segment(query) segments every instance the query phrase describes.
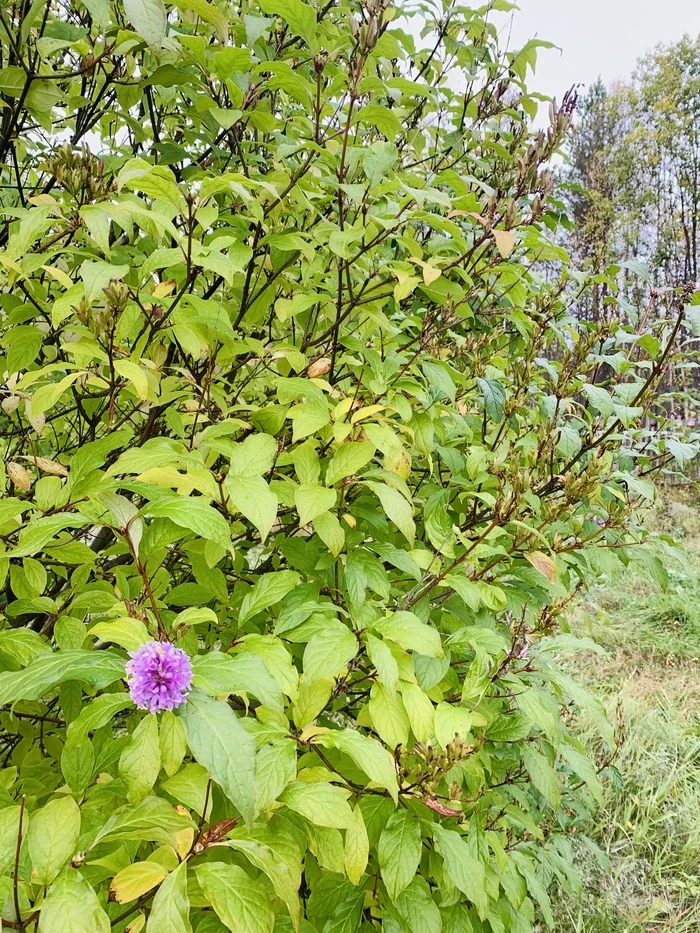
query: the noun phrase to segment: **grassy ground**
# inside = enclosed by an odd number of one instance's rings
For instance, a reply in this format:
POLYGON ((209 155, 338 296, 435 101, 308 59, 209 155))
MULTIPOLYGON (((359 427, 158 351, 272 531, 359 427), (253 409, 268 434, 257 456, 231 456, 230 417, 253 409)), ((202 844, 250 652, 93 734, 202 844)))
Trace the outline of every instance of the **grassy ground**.
MULTIPOLYGON (((605 798, 592 835, 610 860, 611 872, 603 871, 583 846, 578 859, 585 885, 582 899, 558 898, 556 933, 700 933, 700 502, 674 497, 657 510, 651 518, 656 528, 683 540, 688 556, 688 566, 668 567, 670 580, 666 593, 648 578, 622 574, 595 585, 577 611, 571 626, 576 633, 589 635, 610 652, 607 659, 581 653, 566 662, 606 703, 621 725, 621 745, 613 766, 606 773, 605 798)), ((583 725, 584 738, 594 741, 587 733, 583 725)))

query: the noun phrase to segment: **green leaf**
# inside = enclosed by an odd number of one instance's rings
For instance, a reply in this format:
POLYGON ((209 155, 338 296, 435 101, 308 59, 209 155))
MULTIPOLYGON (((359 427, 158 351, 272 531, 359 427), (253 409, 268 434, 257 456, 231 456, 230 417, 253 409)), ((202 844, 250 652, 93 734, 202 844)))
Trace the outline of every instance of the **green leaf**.
POLYGON ((496 423, 500 423, 503 419, 504 415, 503 405, 506 398, 506 390, 500 383, 492 379, 487 379, 479 378, 477 381, 483 395, 486 414, 489 419, 496 423))
POLYGON ((289 412, 287 417, 293 422, 293 438, 294 443, 316 433, 329 423, 329 414, 325 402, 312 401, 314 402, 296 404, 289 412))
POLYGON ((294 839, 290 834, 270 829, 257 829, 254 839, 232 838, 227 841, 228 846, 244 854, 254 867, 265 873, 272 883, 275 893, 286 905, 295 928, 298 928, 301 915, 301 907, 298 893, 302 877, 302 868, 301 853, 294 839))
POLYGON ((11 65, 3 67, 0 71, 0 92, 12 98, 17 98, 21 96, 27 80, 27 74, 24 69, 18 66, 11 65))
POLYGON ((266 574, 259 578, 251 590, 247 592, 241 605, 239 623, 241 625, 258 613, 278 603, 292 590, 300 583, 300 577, 298 573, 290 570, 284 570, 278 572, 266 574))
POLYGON ((395 139, 401 136, 404 130, 403 126, 394 111, 382 105, 376 104, 367 104, 358 111, 355 121, 363 122, 367 125, 376 127, 382 135, 389 139, 395 139))
POLYGON ((143 514, 155 518, 166 518, 179 526, 191 531, 199 537, 214 541, 227 551, 231 549, 231 538, 228 523, 221 513, 206 503, 202 497, 182 496, 172 496, 149 503, 143 510, 143 514))
MULTIPOLYGON (((0 809, 0 872, 4 873, 9 870, 14 861, 20 825, 21 808, 18 804, 0 809)), ((25 809, 22 820, 22 829, 25 833, 28 820, 28 816, 25 809)))
POLYGON ((479 610, 481 603, 481 595, 478 585, 458 571, 449 573, 444 577, 444 583, 452 587, 468 608, 475 612, 479 610))
POLYGON ((302 37, 311 49, 315 51, 316 43, 316 12, 312 6, 297 0, 260 0, 260 7, 266 13, 280 16, 288 25, 292 34, 302 37))
POLYGON ((488 909, 488 899, 486 891, 486 876, 484 866, 481 862, 473 857, 467 844, 459 833, 446 829, 437 822, 432 828, 436 850, 443 857, 447 872, 453 884, 475 905, 481 919, 485 919, 488 909))
POLYGON ((368 182, 372 186, 379 184, 396 162, 398 158, 398 153, 395 145, 390 142, 376 141, 365 150, 363 157, 363 166, 368 182))
POLYGON ((32 866, 32 876, 38 883, 47 886, 54 880, 60 871, 76 852, 80 831, 81 817, 79 808, 72 797, 61 797, 50 801, 38 811, 33 813, 27 837, 27 844, 32 866))
POLYGON ((311 681, 326 677, 332 677, 344 670, 349 663, 357 654, 359 645, 356 636, 344 625, 338 621, 334 621, 310 639, 304 651, 303 660, 303 667, 305 679, 311 681))
POLYGON ((174 0, 174 5, 180 10, 193 12, 201 20, 214 26, 219 42, 225 43, 228 35, 228 20, 226 16, 213 5, 205 0, 174 0))
POLYGON ((154 50, 159 50, 162 46, 166 28, 166 12, 162 0, 124 0, 124 10, 135 30, 147 43, 154 50))
POLYGON ((247 477, 233 475, 229 473, 225 483, 225 487, 232 503, 255 527, 259 532, 264 543, 275 521, 278 503, 277 496, 271 491, 267 482, 260 476, 247 477))
POLYGON ((372 460, 375 450, 375 445, 368 441, 360 441, 358 442, 347 442, 338 447, 326 469, 325 481, 327 486, 331 486, 348 477, 357 473, 372 460))
POLYGON ((114 365, 116 372, 132 384, 138 396, 142 401, 147 399, 149 387, 148 378, 145 370, 140 367, 136 362, 125 360, 116 361, 114 365))
POLYGON ((29 629, 7 629, 0 632, 0 655, 10 659, 20 666, 27 666, 37 656, 51 651, 50 645, 36 632, 29 629))
POLYGON ((280 688, 276 680, 272 677, 261 658, 251 652, 245 652, 233 656, 227 655, 220 651, 212 651, 207 654, 195 657, 192 662, 194 675, 193 684, 213 696, 223 697, 233 693, 242 696, 251 695, 257 698, 263 705, 283 712, 284 704, 280 688))
POLYGON ((195 759, 207 769, 211 776, 241 813, 247 824, 252 824, 255 816, 256 794, 255 742, 241 724, 238 718, 225 702, 210 698, 200 690, 194 689, 179 713, 182 718, 189 746, 195 759))
POLYGON ((421 621, 414 613, 402 610, 391 614, 388 618, 374 624, 373 628, 405 649, 415 651, 425 656, 437 658, 443 655, 442 644, 439 631, 421 621))
POLYGON ((34 700, 39 699, 60 683, 72 680, 82 681, 97 689, 102 689, 125 676, 124 660, 104 652, 96 652, 79 649, 68 649, 49 654, 45 653, 37 656, 24 670, 17 672, 4 672, 0 674, 0 706, 20 700, 34 700))
POLYGON ((421 857, 421 837, 420 824, 412 814, 405 810, 397 810, 389 819, 381 834, 377 852, 382 878, 390 898, 394 902, 415 877, 421 857))
POLYGON ((98 729, 109 722, 120 712, 133 704, 130 696, 125 693, 112 693, 100 695, 84 706, 77 718, 69 724, 67 734, 69 739, 75 741, 86 738, 90 732, 98 729))
POLYGON ((599 698, 594 696, 569 675, 555 669, 550 669, 548 673, 552 678, 573 701, 588 714, 599 733, 609 747, 613 749, 615 742, 615 732, 607 717, 604 705, 599 698))
POLYGON ((103 29, 109 25, 110 19, 110 8, 108 0, 83 0, 84 5, 92 17, 99 25, 103 29))
POLYGON ((326 747, 334 747, 350 757, 358 767, 362 769, 372 781, 388 790, 396 804, 398 804, 398 789, 396 769, 393 756, 375 740, 352 729, 333 730, 316 738, 316 743, 326 747))
POLYGON ((603 786, 598 776, 594 762, 589 758, 579 752, 566 742, 560 746, 559 750, 560 754, 578 777, 585 782, 594 798, 599 805, 602 805, 603 797, 603 786))
POLYGON ((231 452, 230 473, 237 478, 246 477, 259 477, 271 470, 275 461, 278 452, 277 441, 271 435, 262 433, 249 436, 242 442, 234 445, 231 452))
POLYGON ((576 456, 582 448, 582 442, 578 432, 571 426, 565 425, 560 428, 556 445, 556 449, 558 454, 567 461, 576 456))
POLYGON ((435 713, 435 734, 443 748, 458 736, 463 742, 469 734, 473 718, 471 713, 465 708, 446 702, 438 703, 435 713))
POLYGON ((295 777, 297 762, 296 749, 294 743, 290 740, 277 742, 263 746, 258 752, 256 757, 257 779, 257 808, 264 811, 276 800, 287 785, 295 777))
MULTIPOLYGON (((96 261, 85 260, 80 267, 80 274, 85 286, 85 296, 87 301, 91 303, 100 297, 104 289, 110 281, 123 279, 129 271, 129 265, 122 265, 116 266, 100 260, 96 261)), ((131 0, 132 3, 138 0, 131 0)))
POLYGON ((440 912, 432 897, 430 889, 425 880, 420 876, 415 878, 407 888, 402 892, 397 901, 396 907, 404 922, 405 929, 425 933, 441 933, 442 925, 440 912))
POLYGON ((369 657, 376 669, 382 684, 391 692, 395 690, 398 683, 399 675, 399 670, 397 662, 388 646, 382 641, 367 633, 367 650, 369 657))
POLYGON ((187 750, 187 743, 183 725, 181 719, 169 711, 165 711, 161 717, 159 727, 159 735, 161 766, 168 776, 175 774, 180 766, 187 750))
POLYGON ((335 514, 328 512, 324 512, 314 518, 313 523, 314 530, 335 558, 340 554, 345 545, 345 532, 335 514))
POLYGON ((68 740, 62 748, 60 762, 62 774, 72 791, 77 794, 84 792, 90 782, 94 772, 95 760, 94 748, 90 740, 86 738, 68 740))
POLYGON ((516 704, 525 717, 536 727, 542 729, 553 744, 558 746, 561 736, 561 726, 559 705, 552 695, 545 690, 535 687, 530 687, 519 692, 516 698, 516 704))
POLYGON ((30 503, 11 497, 4 497, 0 502, 0 525, 5 523, 9 520, 18 517, 30 507, 30 503))
POLYGON ((554 811, 558 807, 561 795, 561 787, 558 774, 544 755, 527 746, 520 749, 523 761, 535 787, 547 801, 554 811))
POLYGON ((336 501, 336 494, 334 490, 319 485, 301 484, 295 492, 295 503, 299 517, 300 525, 305 525, 312 521, 322 514, 333 508, 336 501))
POLYGON ((433 733, 438 731, 435 724, 435 710, 432 703, 428 697, 418 685, 410 682, 404 682, 400 685, 403 702, 410 724, 412 732, 418 741, 427 743, 433 733))
POLYGON ((179 803, 192 810, 201 817, 205 816, 205 806, 208 800, 209 773, 205 767, 195 763, 188 763, 170 778, 162 783, 162 788, 179 803))
MULTIPOLYGON (((25 325, 21 325, 9 329, 4 336, 3 342, 7 348, 6 364, 9 373, 15 373, 29 368, 36 359, 40 351, 44 336, 42 332, 36 327, 25 325)), ((4 75, 4 71, 0 71, 0 76, 4 75)), ((23 508, 25 509, 29 506, 25 504, 23 508)))
POLYGON ((330 699, 334 684, 334 680, 331 676, 310 682, 303 681, 300 686, 293 709, 293 717, 296 727, 302 728, 312 722, 326 706, 330 699))
POLYGON ((107 622, 100 622, 90 629, 90 634, 95 635, 104 642, 111 642, 119 645, 129 651, 136 651, 152 639, 144 623, 131 617, 125 617, 107 622))
POLYGON ((607 390, 600 386, 585 384, 582 389, 588 397, 589 401, 600 413, 605 418, 609 417, 614 411, 614 404, 612 399, 607 390))
POLYGON ((161 767, 158 722, 156 715, 147 714, 141 721, 133 732, 129 743, 122 753, 119 762, 119 773, 125 785, 129 802, 136 803, 148 795, 156 782, 161 767))
POLYGON ((387 690, 383 685, 376 683, 372 686, 368 710, 375 730, 383 741, 392 749, 407 744, 410 724, 400 696, 387 690))
POLYGON ((161 844, 174 846, 176 833, 188 829, 194 829, 195 825, 190 818, 176 812, 166 800, 151 795, 137 804, 119 808, 107 821, 96 835, 93 846, 104 840, 116 841, 135 840, 157 842, 161 844))
POLYGON ((198 882, 206 898, 223 924, 230 930, 239 930, 248 933, 271 933, 274 923, 274 915, 270 905, 270 897, 266 885, 252 878, 240 866, 217 862, 210 862, 196 867, 195 871, 198 882))
POLYGON ((190 906, 187 888, 187 863, 183 862, 172 872, 165 879, 160 885, 153 901, 146 928, 147 933, 191 933, 192 929, 189 919, 190 906))
POLYGON ((364 483, 376 494, 388 519, 393 522, 402 533, 412 549, 415 541, 416 529, 413 517, 413 510, 411 504, 396 490, 384 484, 369 482, 364 483))
POLYGON ((304 782, 292 782, 285 790, 279 798, 290 809, 309 820, 314 825, 345 829, 352 820, 352 811, 346 800, 347 794, 338 787, 329 783, 321 782, 308 783, 304 782))
POLYGON ((39 933, 109 933, 111 926, 110 920, 102 908, 92 887, 75 869, 69 868, 52 885, 41 908, 39 922, 39 933))

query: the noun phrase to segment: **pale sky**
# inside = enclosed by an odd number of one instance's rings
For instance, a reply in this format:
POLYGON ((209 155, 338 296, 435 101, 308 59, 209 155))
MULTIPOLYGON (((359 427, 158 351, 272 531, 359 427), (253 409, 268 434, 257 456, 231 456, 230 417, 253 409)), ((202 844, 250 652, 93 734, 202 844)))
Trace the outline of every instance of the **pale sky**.
MULTIPOLYGON (((529 88, 561 99, 563 91, 575 83, 591 84, 600 74, 606 83, 630 75, 639 56, 659 42, 674 41, 686 33, 696 36, 700 33, 700 0, 519 0, 520 12, 513 13, 511 47, 519 47, 528 39, 536 36, 556 43, 563 50, 540 50, 536 75, 528 78, 529 88)), ((509 25, 507 21, 502 36, 503 43, 507 41, 509 25)))

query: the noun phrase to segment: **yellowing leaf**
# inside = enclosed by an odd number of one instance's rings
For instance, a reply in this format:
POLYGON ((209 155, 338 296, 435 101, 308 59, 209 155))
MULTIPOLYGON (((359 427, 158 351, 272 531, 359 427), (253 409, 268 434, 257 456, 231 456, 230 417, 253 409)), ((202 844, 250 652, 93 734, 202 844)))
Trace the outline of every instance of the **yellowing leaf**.
POLYGON ((144 861, 130 865, 118 872, 111 882, 110 891, 117 903, 127 903, 137 899, 163 881, 167 874, 166 869, 161 865, 153 861, 144 861))
POLYGON ((423 280, 426 285, 429 285, 436 280, 442 275, 442 271, 426 262, 412 256, 409 261, 413 262, 422 268, 423 280))
POLYGON ((394 299, 399 302, 411 295, 420 282, 420 278, 416 276, 410 276, 399 282, 394 286, 393 293, 394 299))
POLYGON ((351 417, 351 423, 354 424, 382 411, 387 407, 385 405, 377 404, 365 406, 358 409, 351 417))
POLYGON ((152 639, 144 623, 137 619, 129 617, 124 617, 111 621, 103 621, 98 623, 90 630, 90 634, 96 635, 103 641, 117 644, 129 651, 135 651, 152 639))
POLYGON ((148 378, 146 373, 138 364, 131 361, 123 360, 115 361, 114 367, 117 373, 130 382, 141 400, 146 400, 148 396, 148 378))
POLYGON ((42 269, 59 282, 67 289, 71 288, 74 284, 70 277, 62 270, 56 267, 43 264, 42 269))
POLYGON ((555 562, 552 558, 540 551, 536 551, 524 555, 531 565, 548 579, 551 584, 555 583, 557 578, 557 566, 555 562))
POLYGON ((515 243, 515 239, 512 233, 504 230, 494 229, 492 232, 499 252, 504 259, 508 258, 514 247, 515 243))
POLYGON ((346 830, 345 841, 345 851, 344 855, 345 869, 347 876, 353 885, 358 885, 363 875, 367 865, 369 853, 369 841, 365 825, 360 808, 357 804, 353 811, 353 818, 346 830))
POLYGON ((177 284, 176 281, 171 279, 158 283, 153 290, 152 294, 154 298, 160 299, 168 296, 175 289, 177 284))
POLYGON ((429 285, 436 280, 442 275, 442 271, 428 264, 423 264, 423 279, 425 284, 429 285))

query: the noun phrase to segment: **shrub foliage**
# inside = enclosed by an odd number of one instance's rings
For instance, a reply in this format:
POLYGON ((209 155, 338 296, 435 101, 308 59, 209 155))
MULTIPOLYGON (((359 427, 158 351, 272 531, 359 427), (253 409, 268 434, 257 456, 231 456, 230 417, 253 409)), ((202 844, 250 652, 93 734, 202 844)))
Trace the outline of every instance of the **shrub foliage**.
POLYGON ((639 428, 680 328, 682 296, 671 295, 669 320, 621 326, 612 306, 597 324, 577 324, 571 310, 582 283, 553 239, 562 211, 548 162, 566 135, 574 99, 552 108, 546 133, 529 129, 539 101, 524 88, 538 43, 502 55, 492 17, 511 5, 501 0, 475 11, 446 2, 415 17, 384 2, 273 0, 9 0, 0 13, 0 198, 0 365, 5 496, 0 502, 0 575, 4 589, 0 638, 0 860, 3 921, 12 929, 45 933, 272 931, 430 933, 523 933, 550 919, 549 884, 578 885, 568 837, 583 826, 601 786, 596 771, 560 712, 584 708, 601 729, 601 763, 614 738, 600 705, 550 662, 551 646, 576 640, 554 633, 557 617, 588 577, 635 559, 662 578, 663 564, 640 549, 630 518, 636 501, 653 495, 647 474, 670 454, 639 428), (150 642, 171 642, 190 656, 194 682, 184 705, 154 715, 135 706, 125 680, 128 655, 150 642))

